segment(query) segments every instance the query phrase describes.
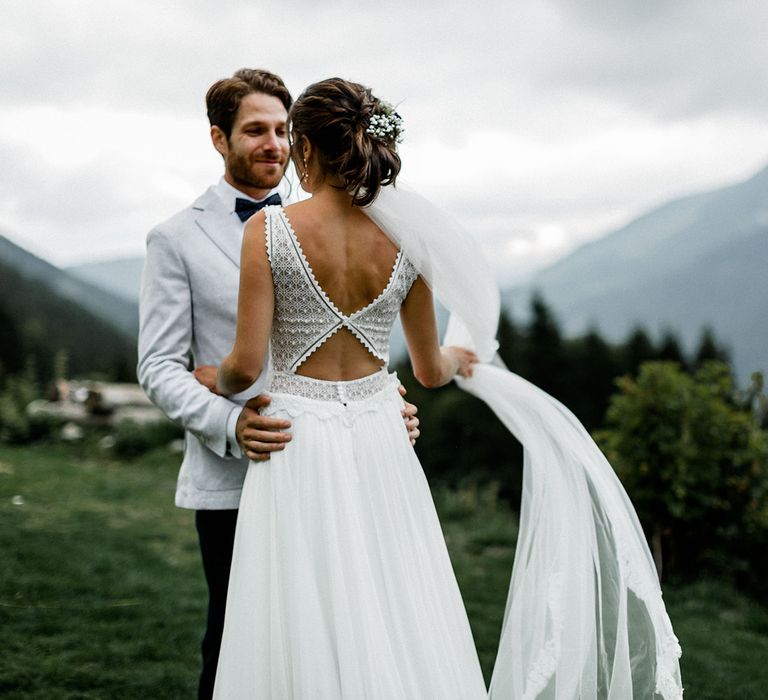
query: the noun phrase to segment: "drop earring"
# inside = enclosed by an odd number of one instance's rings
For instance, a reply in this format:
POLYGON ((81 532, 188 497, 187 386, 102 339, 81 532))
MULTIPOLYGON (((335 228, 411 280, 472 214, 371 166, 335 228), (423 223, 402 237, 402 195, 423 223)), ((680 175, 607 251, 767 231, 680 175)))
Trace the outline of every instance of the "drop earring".
POLYGON ((308 171, 306 160, 303 160, 303 172, 300 179, 300 183, 304 183, 308 186, 310 181, 310 177, 308 171))

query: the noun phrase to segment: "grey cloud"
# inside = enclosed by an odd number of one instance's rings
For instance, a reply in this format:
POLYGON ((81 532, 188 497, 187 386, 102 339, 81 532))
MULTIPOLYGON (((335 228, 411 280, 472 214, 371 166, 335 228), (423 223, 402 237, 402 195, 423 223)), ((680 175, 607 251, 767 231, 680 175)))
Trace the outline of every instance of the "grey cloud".
POLYGON ((8 38, 3 53, 6 79, 0 89, 0 98, 5 104, 29 102, 100 103, 115 106, 156 105, 158 109, 198 110, 206 87, 214 80, 245 64, 269 67, 283 75, 295 91, 312 81, 335 73, 375 85, 380 91, 396 94, 490 99, 505 91, 517 71, 514 56, 529 43, 525 27, 531 11, 503 2, 490 2, 481 14, 464 2, 446 6, 435 3, 365 6, 355 3, 327 5, 304 3, 270 3, 227 7, 212 0, 182 5, 184 11, 174 13, 148 2, 125 3, 105 2, 96 6, 68 4, 68 10, 50 0, 30 6, 11 0, 17 11, 9 13, 5 32, 8 38))
MULTIPOLYGON (((313 80, 337 74, 372 85, 383 98, 402 103, 409 142, 436 140, 452 146, 464 144, 473 133, 490 129, 515 133, 521 140, 563 143, 599 131, 612 119, 650 115, 658 120, 691 118, 718 111, 768 118, 768 51, 763 40, 768 6, 749 0, 733 3, 710 0, 492 0, 477 6, 465 2, 379 3, 368 6, 349 0, 331 4, 302 1, 252 3, 193 0, 183 3, 153 3, 149 0, 58 1, 5 0, 0 37, 4 76, 0 89, 0 107, 51 103, 66 110, 86 104, 139 112, 201 118, 204 135, 203 96, 210 83, 242 66, 262 66, 280 73, 295 93, 313 80)), ((18 211, 29 230, 56 231, 85 247, 89 235, 99 246, 104 235, 138 245, 148 225, 172 213, 175 204, 147 183, 141 210, 111 177, 121 162, 102 159, 64 177, 43 173, 16 151, 6 154, 0 179, 6 211, 18 211), (54 209, 44 212, 34 197, 48 193, 54 209), (55 228, 64 215, 72 226, 55 228)), ((509 221, 522 238, 532 223, 572 217, 601 219, 600 211, 626 208, 638 178, 592 190, 558 180, 555 194, 536 182, 517 192, 501 191, 498 183, 489 182, 487 194, 459 205, 493 238, 495 221, 509 221)), ((462 163, 457 163, 455 191, 461 192, 462 163)))
POLYGON ((130 178, 121 177, 121 168, 126 164, 119 159, 102 158, 63 172, 40 169, 27 153, 19 149, 0 147, 0 162, 4 163, 0 177, 0 213, 0 222, 4 232, 24 246, 41 253, 54 263, 65 264, 95 257, 113 256, 119 252, 137 254, 142 252, 145 235, 153 224, 166 218, 184 203, 171 201, 148 188, 142 189, 130 188, 130 178))
POLYGON ((576 18, 583 22, 600 26, 625 28, 645 23, 657 23, 677 14, 682 8, 686 12, 708 3, 708 0, 676 0, 672 3, 668 0, 550 0, 551 4, 557 6, 568 15, 576 18))
POLYGON ((6 104, 97 104, 115 106, 157 105, 158 111, 190 107, 194 99, 200 100, 200 94, 194 90, 198 71, 191 68, 200 53, 199 22, 191 15, 183 14, 164 17, 165 22, 159 22, 158 11, 140 4, 103 4, 77 7, 77 2, 66 5, 48 2, 25 7, 10 18, 15 24, 6 26, 6 31, 13 33, 17 40, 4 51, 4 80, 0 92, 0 100, 6 104))
POLYGON ((328 74, 339 74, 373 84, 377 89, 430 107, 454 100, 455 125, 482 112, 487 123, 510 123, 507 113, 525 109, 527 103, 556 104, 559 90, 599 94, 666 119, 720 108, 768 115, 768 93, 762 87, 768 77, 768 52, 764 39, 768 5, 753 1, 725 3, 714 0, 587 0, 527 0, 518 4, 494 0, 478 8, 465 3, 363 6, 351 2, 329 5, 305 2, 234 5, 207 0, 175 5, 138 2, 70 3, 40 2, 33 5, 11 0, 2 32, 5 75, 0 91, 1 103, 40 102, 97 103, 119 106, 151 105, 159 111, 194 113, 202 109, 202 97, 209 83, 243 65, 261 65, 282 73, 294 91, 328 74))
POLYGON ((595 2, 557 2, 571 24, 555 59, 542 73, 544 84, 555 88, 587 90, 664 119, 675 119, 713 112, 739 113, 768 119, 768 95, 763 87, 768 79, 768 50, 765 37, 768 26, 768 5, 752 1, 731 3, 708 0, 674 2, 631 0, 595 2))

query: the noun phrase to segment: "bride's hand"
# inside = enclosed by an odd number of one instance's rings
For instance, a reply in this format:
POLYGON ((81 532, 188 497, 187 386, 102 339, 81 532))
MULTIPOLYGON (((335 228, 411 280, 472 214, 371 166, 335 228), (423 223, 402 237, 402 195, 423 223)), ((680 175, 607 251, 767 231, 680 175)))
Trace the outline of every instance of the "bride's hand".
POLYGON ((214 393, 218 394, 216 386, 218 367, 209 365, 205 365, 194 368, 193 373, 197 381, 214 393))
POLYGON ((467 348, 459 346, 447 346, 443 349, 450 354, 456 365, 456 369, 454 373, 466 378, 471 378, 473 373, 473 365, 480 361, 475 352, 467 348))

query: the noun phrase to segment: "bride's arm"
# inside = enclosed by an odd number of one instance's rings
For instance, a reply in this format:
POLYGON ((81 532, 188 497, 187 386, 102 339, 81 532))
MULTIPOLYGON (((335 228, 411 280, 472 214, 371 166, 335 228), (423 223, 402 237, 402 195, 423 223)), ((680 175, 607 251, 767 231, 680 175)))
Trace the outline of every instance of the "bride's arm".
POLYGON ((265 364, 274 311, 274 290, 272 276, 265 243, 265 214, 261 211, 248 220, 245 226, 241 254, 240 280, 235 344, 228 356, 223 360, 218 372, 216 384, 218 392, 224 395, 234 394, 246 389, 258 378, 265 364))
POLYGON ((440 347, 432 293, 422 278, 418 276, 402 305, 400 314, 414 374, 419 383, 428 388, 434 388, 446 384, 457 374, 467 377, 472 376, 472 366, 479 360, 472 350, 456 346, 440 347))

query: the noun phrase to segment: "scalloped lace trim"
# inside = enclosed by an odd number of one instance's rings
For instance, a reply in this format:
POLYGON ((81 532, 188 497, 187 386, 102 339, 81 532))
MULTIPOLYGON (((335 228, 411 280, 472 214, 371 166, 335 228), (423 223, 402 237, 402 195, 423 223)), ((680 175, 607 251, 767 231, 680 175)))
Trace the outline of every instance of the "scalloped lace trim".
POLYGON ((683 694, 677 677, 678 665, 682 652, 679 641, 675 635, 671 633, 664 641, 661 651, 657 656, 656 687, 656 692, 661 694, 665 700, 682 700, 683 694))
POLYGON ((644 603, 649 613, 663 616, 666 629, 660 629, 661 634, 657 637, 656 670, 655 676, 656 686, 655 690, 666 700, 682 700, 683 695, 678 676, 678 662, 683 654, 678 639, 673 633, 671 623, 664 606, 660 583, 647 572, 632 565, 626 540, 617 536, 617 553, 620 570, 627 587, 644 603))
POLYGON ((379 294, 370 302, 363 307, 355 311, 348 315, 341 312, 331 299, 330 299, 317 280, 310 264, 304 252, 300 242, 290 222, 284 209, 279 205, 275 205, 278 209, 282 220, 295 243, 299 254, 308 276, 316 290, 326 303, 340 318, 348 320, 370 309, 382 299, 392 286, 401 261, 402 251, 399 249, 389 277, 385 286, 379 294))
POLYGON ((384 362, 388 362, 388 353, 381 353, 357 327, 354 320, 376 306, 389 292, 393 286, 402 261, 402 251, 399 249, 386 285, 374 299, 363 307, 348 315, 343 313, 330 298, 317 280, 313 270, 304 252, 300 242, 284 209, 280 205, 275 205, 283 223, 294 242, 296 249, 306 273, 314 289, 332 312, 336 315, 342 323, 316 342, 298 361, 294 362, 293 367, 297 368, 313 353, 318 349, 334 334, 343 327, 351 331, 371 354, 384 362))

